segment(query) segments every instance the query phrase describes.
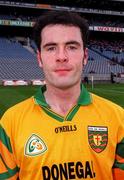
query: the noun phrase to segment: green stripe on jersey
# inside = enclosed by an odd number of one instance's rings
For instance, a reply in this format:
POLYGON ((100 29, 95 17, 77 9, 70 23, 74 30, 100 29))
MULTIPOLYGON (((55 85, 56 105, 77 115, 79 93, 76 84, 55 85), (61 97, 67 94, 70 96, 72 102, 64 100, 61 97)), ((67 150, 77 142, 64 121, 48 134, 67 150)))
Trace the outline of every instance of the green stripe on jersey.
POLYGON ((0 174, 0 178, 1 180, 5 180, 10 178, 14 176, 15 174, 16 176, 16 174, 19 170, 19 168, 17 167, 13 169, 8 169, 8 171, 4 173, 0 174))
POLYGON ((121 142, 117 144, 116 152, 117 156, 118 154, 119 156, 124 158, 124 137, 121 142))
POLYGON ((9 151, 10 152, 12 153, 12 147, 11 146, 10 139, 1 125, 0 126, 0 139, 2 142, 6 147, 9 151))
POLYGON ((78 110, 80 106, 78 105, 77 105, 73 107, 71 111, 70 111, 66 117, 67 122, 68 121, 71 121, 78 110))
POLYGON ((61 122, 65 121, 64 120, 64 118, 62 116, 58 115, 49 109, 44 107, 41 107, 45 112, 46 113, 53 118, 61 122))
POLYGON ((113 167, 114 168, 120 168, 118 169, 124 170, 124 166, 123 162, 121 163, 116 160, 115 161, 113 167))
POLYGON ((64 117, 59 115, 60 114, 58 114, 54 112, 48 108, 44 107, 41 107, 45 112, 46 113, 53 118, 61 122, 66 121, 71 121, 75 114, 78 110, 80 106, 77 106, 77 105, 73 107, 67 115, 67 116, 64 117))

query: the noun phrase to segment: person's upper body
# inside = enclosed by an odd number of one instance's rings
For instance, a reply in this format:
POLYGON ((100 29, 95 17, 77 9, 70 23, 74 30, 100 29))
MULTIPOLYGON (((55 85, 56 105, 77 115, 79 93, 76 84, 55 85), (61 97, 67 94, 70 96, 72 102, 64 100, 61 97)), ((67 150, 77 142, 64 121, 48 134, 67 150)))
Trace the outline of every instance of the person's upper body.
POLYGON ((109 101, 88 92, 81 83, 81 76, 83 67, 86 65, 88 57, 88 51, 86 47, 88 32, 88 26, 84 19, 76 14, 67 12, 51 12, 41 16, 35 26, 35 40, 38 47, 37 55, 39 64, 44 72, 46 85, 42 87, 36 95, 10 108, 3 116, 0 122, 0 179, 6 179, 37 180, 41 179, 46 180, 82 179, 108 180, 124 180, 124 112, 122 108, 115 104, 109 101))

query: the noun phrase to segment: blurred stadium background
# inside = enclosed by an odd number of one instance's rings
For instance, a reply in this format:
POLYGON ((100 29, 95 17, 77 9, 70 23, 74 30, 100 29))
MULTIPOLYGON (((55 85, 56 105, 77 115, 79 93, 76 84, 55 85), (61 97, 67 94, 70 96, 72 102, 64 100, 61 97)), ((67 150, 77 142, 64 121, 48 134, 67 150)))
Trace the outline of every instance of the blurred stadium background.
POLYGON ((0 1, 0 117, 7 108, 28 97, 35 93, 39 85, 44 83, 44 74, 38 66, 36 58, 36 46, 33 41, 32 36, 32 28, 38 16, 41 15, 45 11, 57 10, 58 11, 73 11, 78 13, 82 16, 86 18, 89 24, 90 34, 88 45, 89 51, 89 59, 82 76, 82 80, 89 90, 93 92, 109 99, 124 107, 124 8, 124 0, 105 0, 101 1, 97 0, 20 0, 0 1), (24 85, 26 86, 19 86, 24 85))

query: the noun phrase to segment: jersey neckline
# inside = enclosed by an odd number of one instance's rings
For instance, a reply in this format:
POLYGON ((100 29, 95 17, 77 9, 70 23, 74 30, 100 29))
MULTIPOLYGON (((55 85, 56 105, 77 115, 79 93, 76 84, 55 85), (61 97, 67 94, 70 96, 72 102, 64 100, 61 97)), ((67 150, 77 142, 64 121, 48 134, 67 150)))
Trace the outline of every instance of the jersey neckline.
POLYGON ((81 82, 80 88, 81 86, 81 92, 79 97, 78 100, 77 104, 69 110, 67 114, 64 116, 60 115, 52 110, 51 110, 49 105, 47 103, 44 96, 44 92, 46 91, 46 85, 41 86, 37 93, 34 96, 35 104, 37 104, 42 107, 42 108, 46 114, 55 119, 61 122, 66 121, 71 121, 78 110, 80 106, 86 106, 92 103, 92 99, 90 94, 81 82))

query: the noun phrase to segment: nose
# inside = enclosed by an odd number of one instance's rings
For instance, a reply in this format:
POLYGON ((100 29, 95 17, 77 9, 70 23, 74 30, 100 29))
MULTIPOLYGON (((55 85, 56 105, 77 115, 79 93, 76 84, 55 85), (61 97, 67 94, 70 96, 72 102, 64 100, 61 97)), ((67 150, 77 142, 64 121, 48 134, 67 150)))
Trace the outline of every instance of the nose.
POLYGON ((56 57, 56 61, 59 62, 68 62, 68 58, 67 53, 65 49, 59 49, 57 52, 56 57))

